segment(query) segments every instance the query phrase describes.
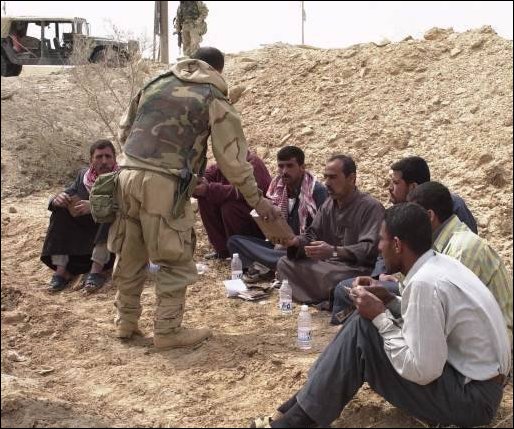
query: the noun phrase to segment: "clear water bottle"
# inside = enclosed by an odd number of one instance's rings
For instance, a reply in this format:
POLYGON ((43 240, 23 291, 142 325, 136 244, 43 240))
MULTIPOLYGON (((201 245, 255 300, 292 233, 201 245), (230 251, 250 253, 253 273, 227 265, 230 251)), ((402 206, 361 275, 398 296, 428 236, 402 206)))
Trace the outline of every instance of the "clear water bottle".
POLYGON ((160 270, 160 265, 152 263, 153 262, 149 261, 148 266, 147 268, 149 273, 155 274, 156 272, 160 270))
POLYGON ((240 258, 238 253, 234 253, 232 257, 231 264, 231 279, 233 280, 242 278, 243 273, 242 262, 240 258))
POLYGON ((308 310, 308 306, 304 304, 301 306, 301 310, 298 317, 298 328, 297 343, 298 347, 302 350, 307 350, 311 349, 312 345, 312 321, 311 316, 308 310))
POLYGON ((292 290, 287 279, 284 279, 279 290, 279 307, 282 314, 287 315, 292 314, 293 305, 292 300, 292 290))

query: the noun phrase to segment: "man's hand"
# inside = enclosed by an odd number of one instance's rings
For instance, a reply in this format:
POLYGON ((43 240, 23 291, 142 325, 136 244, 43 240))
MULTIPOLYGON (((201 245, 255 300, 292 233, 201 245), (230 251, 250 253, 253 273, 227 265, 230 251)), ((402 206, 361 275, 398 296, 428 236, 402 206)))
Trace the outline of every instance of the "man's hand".
POLYGON ((352 283, 352 288, 363 287, 366 291, 371 293, 381 300, 385 304, 391 301, 394 297, 381 283, 381 282, 376 280, 371 277, 367 276, 361 276, 355 278, 352 283))
POLYGON ((62 192, 55 197, 52 202, 52 205, 58 207, 66 207, 72 202, 71 198, 67 193, 63 192, 62 192))
POLYGON ((90 201, 86 200, 80 200, 75 204, 74 208, 77 215, 83 215, 90 214, 91 212, 90 205, 90 201))
POLYGON ((283 239, 273 239, 273 236, 271 240, 273 243, 277 243, 275 247, 277 250, 277 246, 281 246, 282 250, 284 248, 293 247, 297 247, 300 245, 300 241, 298 236, 295 236, 285 240, 283 239))
POLYGON ((201 177, 199 178, 198 179, 198 183, 197 183, 194 191, 193 192, 193 197, 198 198, 202 198, 206 196, 209 189, 209 183, 205 177, 201 177))
POLYGON ((362 286, 376 286, 378 285, 378 281, 369 276, 361 276, 354 278, 354 279, 352 283, 352 289, 353 287, 362 286))
POLYGON ((389 281, 394 282, 398 282, 398 280, 395 276, 388 274, 380 274, 379 276, 379 280, 384 282, 389 281))
POLYGON ((312 241, 309 245, 304 247, 305 251, 307 257, 317 260, 328 259, 332 256, 333 248, 334 247, 323 241, 312 241))
POLYGON ((261 198, 259 202, 255 208, 256 211, 259 215, 264 221, 272 221, 279 218, 281 215, 280 209, 272 204, 271 201, 265 198, 261 198))
POLYGON ((385 306, 382 301, 373 294, 369 292, 367 287, 358 286, 350 289, 350 298, 352 299, 355 306, 360 315, 366 319, 373 320, 377 316, 385 311, 385 306))

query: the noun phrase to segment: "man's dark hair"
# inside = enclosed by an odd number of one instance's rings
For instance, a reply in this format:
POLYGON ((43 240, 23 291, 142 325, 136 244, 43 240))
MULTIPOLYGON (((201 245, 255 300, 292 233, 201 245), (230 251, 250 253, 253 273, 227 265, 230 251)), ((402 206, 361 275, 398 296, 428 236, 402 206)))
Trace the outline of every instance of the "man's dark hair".
POLYGON ((417 186, 411 191, 407 197, 407 201, 419 204, 427 210, 432 210, 438 218, 439 222, 443 223, 453 215, 453 201, 449 190, 443 185, 434 181, 430 181, 417 186))
POLYGON ((397 237, 411 249, 418 257, 430 249, 432 245, 432 235, 430 219, 426 210, 418 204, 412 203, 402 203, 394 205, 386 210, 384 220, 387 234, 391 237, 397 237))
POLYGON ((216 48, 212 47, 200 47, 190 58, 195 59, 201 60, 207 63, 219 72, 222 73, 224 66, 224 55, 221 51, 216 48))
POLYGON ((299 147, 293 146, 285 146, 278 151, 277 156, 277 161, 286 161, 295 158, 299 166, 303 165, 305 161, 305 156, 303 151, 299 147))
POLYGON ((338 154, 333 156, 327 161, 330 162, 337 160, 341 161, 343 174, 346 176, 348 176, 353 173, 356 173, 356 165, 353 159, 349 156, 341 154, 338 154))
POLYGON ((428 165, 424 159, 420 157, 416 156, 412 156, 404 158, 399 161, 395 162, 391 167, 392 171, 397 171, 402 173, 402 179, 408 184, 414 183, 421 184, 430 181, 430 171, 428 165))
POLYGON ((114 146, 110 140, 104 139, 100 139, 91 145, 90 150, 90 157, 92 157, 94 153, 97 149, 100 149, 111 148, 111 149, 115 158, 116 154, 116 151, 114 146))

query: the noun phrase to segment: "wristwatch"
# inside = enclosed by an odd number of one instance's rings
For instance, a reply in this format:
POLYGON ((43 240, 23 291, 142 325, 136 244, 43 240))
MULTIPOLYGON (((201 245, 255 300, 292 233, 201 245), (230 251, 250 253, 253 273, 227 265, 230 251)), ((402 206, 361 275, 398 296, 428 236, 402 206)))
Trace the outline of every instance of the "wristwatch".
POLYGON ((332 257, 334 258, 338 258, 338 254, 337 247, 335 244, 333 247, 332 257))

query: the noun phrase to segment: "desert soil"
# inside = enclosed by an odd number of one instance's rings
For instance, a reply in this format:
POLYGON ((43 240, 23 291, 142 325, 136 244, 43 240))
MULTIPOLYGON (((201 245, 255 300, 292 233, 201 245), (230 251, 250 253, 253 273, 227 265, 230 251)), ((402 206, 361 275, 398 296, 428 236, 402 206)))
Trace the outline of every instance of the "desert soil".
MULTIPOLYGON (((338 329, 329 325, 328 313, 310 309, 314 322, 314 348, 307 353, 295 347, 296 316, 282 317, 276 307, 276 291, 269 299, 256 303, 227 299, 221 281, 230 275, 227 261, 203 262, 203 257, 210 249, 200 219, 195 226, 199 238, 196 261, 206 263, 209 269, 189 288, 184 326, 209 326, 215 335, 198 349, 158 352, 152 347, 153 281, 150 276, 142 298, 144 309, 140 325, 146 336, 124 343, 114 338, 114 290, 110 283, 90 297, 70 289, 52 296, 45 291, 51 272, 38 260, 49 219, 48 198, 63 189, 87 161, 89 143, 103 136, 110 137, 134 87, 163 67, 142 62, 136 68, 105 72, 102 78, 96 68, 56 69, 31 73, 29 68, 18 78, 2 78, 1 170, 2 174, 1 311, 2 427, 244 427, 256 416, 267 415, 304 384, 310 366, 338 329)), ((227 56, 226 78, 229 84, 245 91, 236 105, 241 114, 249 145, 264 159, 274 175, 276 149, 288 143, 304 148, 308 166, 320 178, 326 157, 337 152, 352 154, 358 166, 358 186, 387 205, 387 174, 390 164, 404 155, 417 154, 428 160, 433 176, 465 199, 478 221, 480 235, 488 240, 512 271, 512 42, 499 37, 488 27, 462 33, 438 29, 430 30, 422 40, 357 45, 345 49, 323 50, 307 46, 273 45, 254 51, 227 56)), ((387 403, 365 385, 332 427, 424 427, 421 423, 387 403)), ((512 427, 512 383, 507 386, 499 412, 489 427, 512 427)))

